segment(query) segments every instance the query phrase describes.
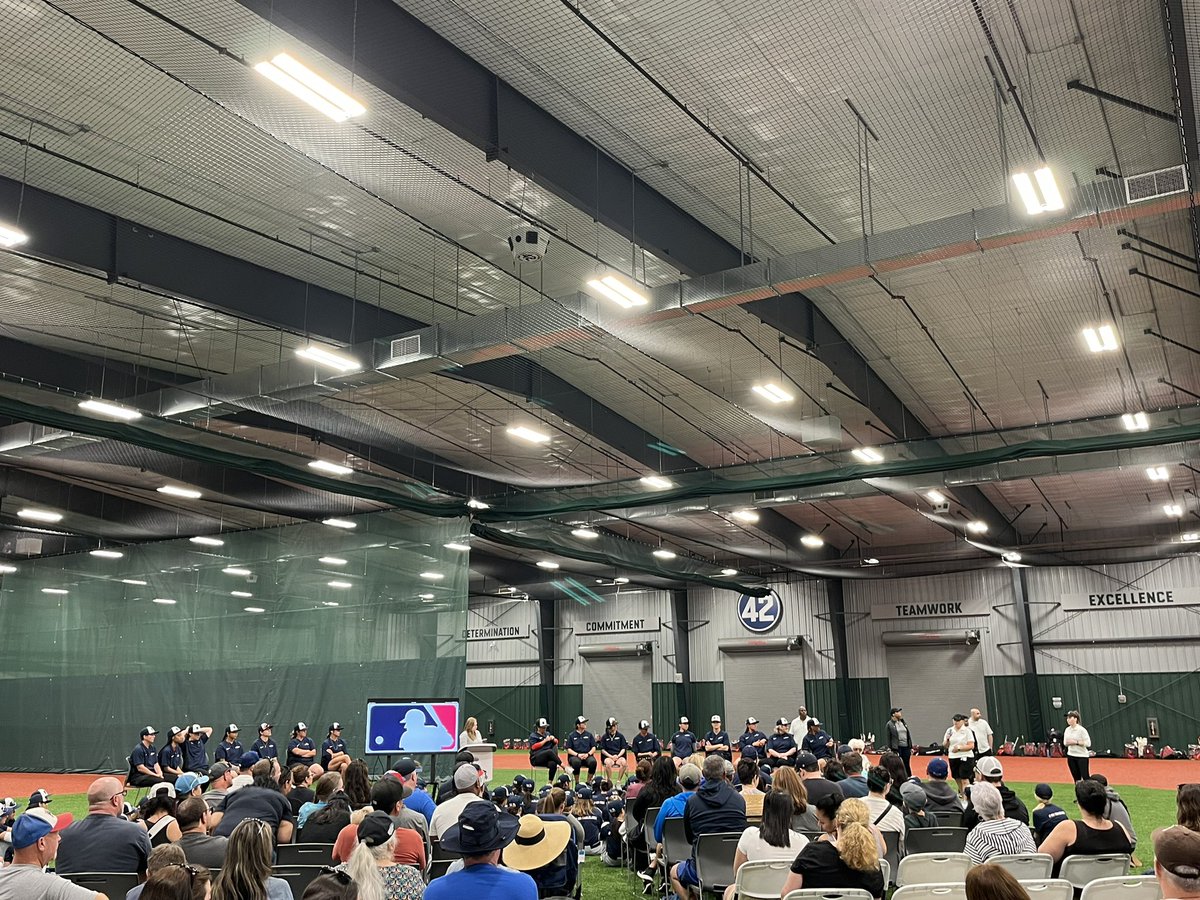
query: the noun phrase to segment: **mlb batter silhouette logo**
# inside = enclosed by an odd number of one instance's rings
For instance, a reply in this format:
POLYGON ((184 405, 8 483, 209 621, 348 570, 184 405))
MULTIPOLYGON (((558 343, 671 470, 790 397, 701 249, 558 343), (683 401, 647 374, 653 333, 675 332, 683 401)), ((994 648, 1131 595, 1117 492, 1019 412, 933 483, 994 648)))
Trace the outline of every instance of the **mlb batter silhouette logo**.
POLYGON ((458 729, 458 706, 451 703, 369 703, 368 708, 368 751, 378 753, 399 752, 412 753, 434 753, 454 751, 458 729))

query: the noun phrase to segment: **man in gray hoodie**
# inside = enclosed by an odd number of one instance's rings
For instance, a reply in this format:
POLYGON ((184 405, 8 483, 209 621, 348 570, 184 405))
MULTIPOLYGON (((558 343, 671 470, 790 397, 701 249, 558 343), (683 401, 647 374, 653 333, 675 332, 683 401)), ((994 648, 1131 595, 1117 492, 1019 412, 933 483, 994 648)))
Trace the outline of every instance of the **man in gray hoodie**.
POLYGON ((731 785, 726 773, 724 759, 714 755, 706 758, 703 768, 703 780, 700 787, 685 805, 683 819, 685 838, 693 847, 693 856, 677 864, 671 870, 671 883, 677 897, 686 897, 688 890, 699 885, 694 848, 699 836, 712 833, 744 831, 747 825, 745 800, 731 785))

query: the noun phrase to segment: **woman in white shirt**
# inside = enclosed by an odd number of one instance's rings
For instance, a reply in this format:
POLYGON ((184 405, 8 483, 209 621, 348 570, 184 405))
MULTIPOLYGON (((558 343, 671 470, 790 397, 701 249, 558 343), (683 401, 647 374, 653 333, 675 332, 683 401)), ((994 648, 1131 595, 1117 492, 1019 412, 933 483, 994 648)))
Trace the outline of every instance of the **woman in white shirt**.
POLYGON ((484 739, 478 729, 478 724, 475 717, 468 717, 464 724, 464 729, 460 736, 460 747, 484 743, 484 739))
POLYGON ((1089 778, 1090 771, 1090 750, 1091 742, 1089 733, 1080 723, 1080 713, 1076 710, 1071 710, 1066 715, 1067 727, 1064 732, 1063 739, 1066 748, 1067 760, 1072 779, 1076 782, 1089 778))
MULTIPOLYGON (((808 843, 808 839, 790 828, 794 806, 791 794, 782 791, 772 790, 764 798, 761 824, 744 829, 735 851, 734 868, 735 873, 747 861, 771 860, 791 862, 808 843)), ((729 885, 724 894, 724 900, 733 900, 736 896, 736 885, 729 885)))
POLYGON ((974 734, 967 725, 968 716, 961 714, 954 714, 952 727, 947 731, 944 742, 948 751, 951 773, 958 785, 959 795, 963 794, 966 786, 973 780, 975 743, 974 734))

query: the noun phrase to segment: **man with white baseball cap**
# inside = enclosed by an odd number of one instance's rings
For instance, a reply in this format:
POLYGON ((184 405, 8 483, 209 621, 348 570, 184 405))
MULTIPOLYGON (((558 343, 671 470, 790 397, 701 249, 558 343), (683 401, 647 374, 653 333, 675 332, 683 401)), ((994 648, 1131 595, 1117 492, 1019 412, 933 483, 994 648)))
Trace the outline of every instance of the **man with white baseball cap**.
POLYGON ((11 865, 0 870, 0 900, 105 900, 105 895, 75 885, 57 875, 45 873, 43 869, 57 854, 60 841, 59 833, 74 822, 70 813, 55 816, 43 807, 27 811, 15 821, 12 833, 14 859, 11 865))
POLYGON ((454 772, 455 795, 437 806, 430 822, 430 837, 439 837, 448 829, 458 822, 461 812, 468 804, 478 802, 487 802, 490 806, 492 801, 482 798, 482 776, 477 766, 472 763, 463 763, 454 772))
POLYGON ((149 787, 163 780, 163 775, 154 746, 157 731, 153 726, 147 725, 140 731, 140 742, 131 752, 129 759, 129 772, 126 779, 126 787, 149 787))

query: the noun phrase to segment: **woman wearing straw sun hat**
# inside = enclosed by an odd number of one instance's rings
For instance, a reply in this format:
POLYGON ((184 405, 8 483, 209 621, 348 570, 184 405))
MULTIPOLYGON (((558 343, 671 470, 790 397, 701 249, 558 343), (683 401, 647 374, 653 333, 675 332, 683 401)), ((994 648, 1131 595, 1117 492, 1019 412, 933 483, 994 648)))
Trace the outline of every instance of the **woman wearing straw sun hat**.
POLYGON ((573 832, 570 822, 563 820, 547 820, 535 815, 530 814, 520 817, 516 838, 502 851, 505 866, 528 873, 537 882, 539 897, 558 896, 573 893, 578 874, 578 856, 572 844, 573 832))

